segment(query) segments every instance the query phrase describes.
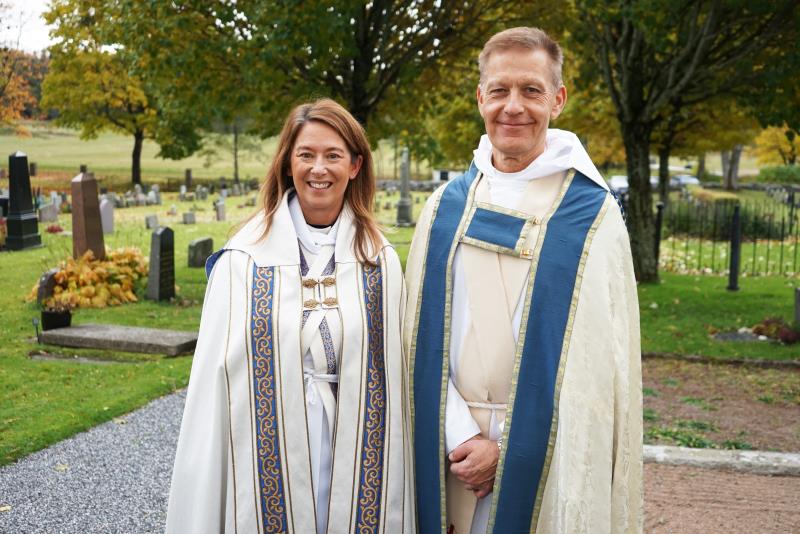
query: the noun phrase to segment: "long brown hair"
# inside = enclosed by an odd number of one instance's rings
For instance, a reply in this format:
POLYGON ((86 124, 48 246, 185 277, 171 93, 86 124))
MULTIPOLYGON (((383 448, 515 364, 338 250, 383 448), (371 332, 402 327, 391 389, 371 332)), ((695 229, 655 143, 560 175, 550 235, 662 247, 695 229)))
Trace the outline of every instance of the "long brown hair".
POLYGON ((290 175, 290 158, 297 138, 303 126, 312 121, 316 121, 326 125, 336 131, 348 147, 352 162, 361 155, 362 163, 356 178, 348 182, 344 198, 354 213, 355 235, 354 251, 358 260, 363 263, 373 263, 370 252, 374 255, 380 250, 382 242, 378 225, 372 213, 376 184, 373 162, 369 144, 364 130, 355 118, 343 107, 335 101, 325 98, 297 106, 289 114, 282 129, 279 139, 277 149, 260 192, 265 218, 265 231, 263 237, 269 232, 275 214, 286 191, 293 187, 293 181, 290 175))

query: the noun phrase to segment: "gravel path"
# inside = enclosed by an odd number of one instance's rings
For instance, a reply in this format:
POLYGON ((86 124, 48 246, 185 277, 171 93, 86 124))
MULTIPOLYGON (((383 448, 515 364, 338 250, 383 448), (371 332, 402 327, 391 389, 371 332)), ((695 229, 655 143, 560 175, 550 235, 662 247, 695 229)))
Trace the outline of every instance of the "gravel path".
POLYGON ((171 472, 185 397, 185 390, 154 401, 141 409, 63 441, 0 470, 0 510, 10 506, 6 511, 0 511, 0 533, 163 533, 171 472))
MULTIPOLYGON (((0 533, 163 533, 171 471, 185 396, 185 390, 154 401, 141 409, 36 453, 0 470, 0 533)), ((645 464, 645 532, 663 533, 800 532, 800 477, 776 477, 702 469, 694 467, 645 464)))

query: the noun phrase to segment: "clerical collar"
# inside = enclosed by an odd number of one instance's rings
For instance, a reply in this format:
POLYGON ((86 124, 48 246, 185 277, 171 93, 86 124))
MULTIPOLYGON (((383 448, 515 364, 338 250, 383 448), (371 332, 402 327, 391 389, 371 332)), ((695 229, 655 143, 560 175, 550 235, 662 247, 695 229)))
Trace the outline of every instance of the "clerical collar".
POLYGON ((292 221, 297 237, 305 248, 313 254, 318 254, 323 246, 334 246, 336 242, 337 231, 339 226, 340 216, 336 221, 328 230, 327 233, 324 229, 315 229, 305 221, 299 202, 296 195, 291 195, 288 205, 292 221))

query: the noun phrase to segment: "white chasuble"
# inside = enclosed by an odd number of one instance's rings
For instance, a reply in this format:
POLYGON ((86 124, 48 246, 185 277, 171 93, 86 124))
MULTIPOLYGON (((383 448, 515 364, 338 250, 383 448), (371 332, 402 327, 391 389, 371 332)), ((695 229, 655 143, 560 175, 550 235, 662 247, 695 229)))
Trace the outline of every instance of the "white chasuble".
POLYGON ((346 203, 336 224, 327 233, 308 228, 290 208, 290 192, 282 201, 269 233, 263 240, 263 216, 251 219, 206 266, 210 275, 175 462, 167 522, 168 533, 243 532, 347 533, 352 532, 410 532, 414 530, 413 482, 408 411, 407 367, 401 352, 401 320, 405 295, 400 264, 395 251, 386 244, 374 255, 375 265, 357 263, 352 247, 355 229, 350 208, 346 203))
POLYGON ((467 173, 440 188, 430 197, 419 220, 405 270, 409 296, 404 332, 412 373, 418 525, 421 533, 543 532, 640 532, 642 527, 642 463, 641 382, 638 307, 629 243, 620 209, 573 134, 548 132, 548 147, 539 164, 543 178, 567 171, 566 179, 554 179, 555 193, 543 181, 528 184, 515 209, 493 205, 484 195, 481 165, 472 165, 467 173), (448 472, 447 453, 476 433, 503 442, 492 493, 478 503, 448 472), (521 283, 515 267, 524 272, 521 283))

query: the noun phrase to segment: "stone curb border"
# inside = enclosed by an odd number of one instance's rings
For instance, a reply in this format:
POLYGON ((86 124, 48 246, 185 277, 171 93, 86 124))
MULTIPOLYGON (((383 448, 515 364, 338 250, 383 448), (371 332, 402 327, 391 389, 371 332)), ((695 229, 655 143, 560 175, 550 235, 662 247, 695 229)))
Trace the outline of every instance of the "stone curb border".
POLYGON ((684 355, 671 353, 649 352, 642 352, 642 359, 664 359, 677 360, 695 363, 700 363, 730 365, 750 367, 787 369, 796 369, 800 370, 800 360, 777 360, 747 359, 737 359, 715 358, 699 355, 684 355))
POLYGON ((764 475, 791 476, 800 476, 800 453, 790 453, 758 451, 700 449, 670 446, 651 445, 644 445, 644 462, 671 465, 680 465, 711 469, 725 469, 764 475))

